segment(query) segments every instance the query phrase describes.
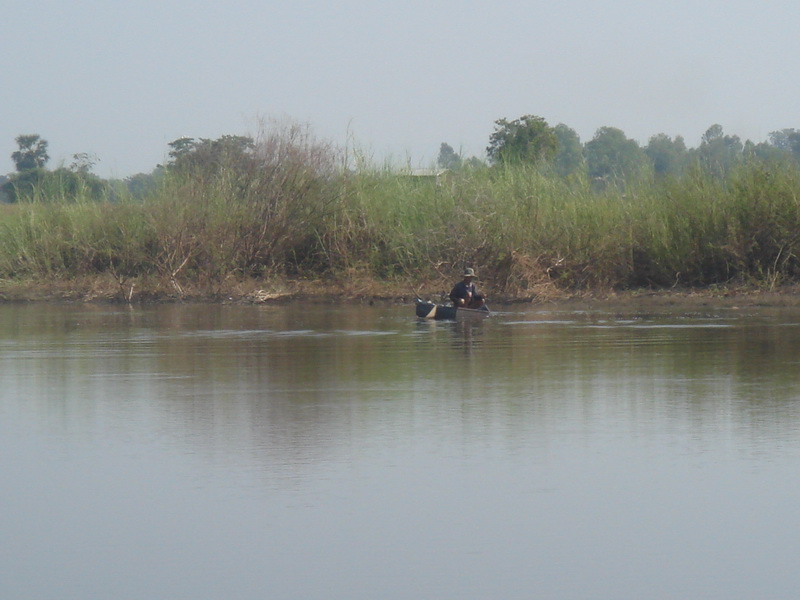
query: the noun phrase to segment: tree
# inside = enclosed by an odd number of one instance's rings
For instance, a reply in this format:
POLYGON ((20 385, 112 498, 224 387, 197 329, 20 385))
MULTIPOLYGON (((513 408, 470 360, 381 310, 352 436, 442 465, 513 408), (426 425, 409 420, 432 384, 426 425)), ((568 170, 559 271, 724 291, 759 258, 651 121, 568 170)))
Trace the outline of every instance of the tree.
POLYGON ((441 168, 454 170, 459 168, 462 163, 462 157, 454 151, 450 145, 442 142, 437 160, 437 165, 441 168))
POLYGON ((768 138, 770 145, 782 150, 792 151, 791 150, 790 136, 798 132, 794 128, 789 129, 783 129, 769 133, 768 138))
POLYGON ((73 154, 73 161, 69 167, 71 171, 85 175, 90 173, 93 168, 100 160, 94 155, 85 152, 83 153, 79 153, 73 154))
POLYGON ((644 151, 652 162, 654 171, 656 175, 661 177, 672 176, 676 177, 681 175, 686 165, 688 159, 687 148, 682 136, 676 136, 674 139, 664 133, 660 133, 651 137, 644 151))
POLYGON ((714 124, 703 135, 697 153, 702 167, 710 174, 722 177, 729 173, 731 169, 741 163, 743 156, 743 145, 739 137, 735 135, 731 136, 724 135, 722 125, 714 124))
POLYGON ((550 159, 557 153, 558 143, 555 132, 542 117, 526 115, 513 121, 509 121, 503 118, 495 121, 495 131, 491 134, 487 154, 491 162, 496 164, 503 163, 531 163, 550 159))
POLYGON ((167 144, 171 149, 168 156, 172 159, 169 163, 174 164, 194 150, 196 146, 196 141, 190 137, 181 137, 167 144))
POLYGON ((225 135, 215 140, 203 138, 197 139, 186 137, 179 138, 168 144, 172 149, 169 153, 171 160, 168 167, 174 170, 185 171, 193 171, 208 175, 217 173, 222 166, 238 168, 243 168, 251 163, 255 142, 251 137, 230 135, 225 135))
POLYGON ((769 143, 776 148, 792 153, 796 159, 800 159, 800 131, 792 128, 771 132, 769 135, 769 143))
POLYGON ((124 181, 125 188, 132 198, 139 200, 145 199, 157 191, 160 181, 164 178, 165 169, 162 167, 158 167, 150 173, 140 173, 127 177, 124 181))
POLYGON ((44 167, 49 159, 47 152, 48 142, 36 134, 30 134, 26 135, 19 135, 15 140, 20 150, 13 152, 11 156, 18 172, 22 172, 44 167))
POLYGON ((749 140, 744 143, 743 154, 743 160, 748 161, 757 160, 774 164, 794 160, 794 156, 790 149, 785 149, 768 142, 763 142, 756 144, 749 140))
POLYGON ((646 155, 635 140, 627 138, 622 130, 612 127, 600 127, 591 141, 586 143, 585 151, 588 173, 592 178, 599 182, 620 184, 639 175, 646 163, 646 155))
POLYGON ((584 161, 583 148, 578 135, 573 129, 562 123, 555 126, 554 131, 557 141, 558 148, 553 160, 554 170, 560 175, 565 177, 579 171, 584 165, 584 161))
POLYGON ((10 203, 12 200, 9 195, 6 186, 9 180, 8 176, 0 175, 0 203, 10 203))
POLYGON ((468 169, 472 169, 475 170, 485 168, 487 167, 486 163, 482 160, 475 156, 471 156, 471 157, 463 161, 463 166, 468 169))

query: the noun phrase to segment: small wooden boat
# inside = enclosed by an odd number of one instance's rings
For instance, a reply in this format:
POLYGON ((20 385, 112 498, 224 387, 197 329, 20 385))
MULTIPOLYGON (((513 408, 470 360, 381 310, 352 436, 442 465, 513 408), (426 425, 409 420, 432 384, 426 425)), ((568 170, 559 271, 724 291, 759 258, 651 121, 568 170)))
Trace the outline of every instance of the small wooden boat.
POLYGON ((489 307, 484 306, 478 309, 463 308, 437 304, 417 298, 415 302, 416 315, 421 318, 427 319, 446 320, 450 320, 468 318, 476 318, 481 319, 490 315, 489 307))

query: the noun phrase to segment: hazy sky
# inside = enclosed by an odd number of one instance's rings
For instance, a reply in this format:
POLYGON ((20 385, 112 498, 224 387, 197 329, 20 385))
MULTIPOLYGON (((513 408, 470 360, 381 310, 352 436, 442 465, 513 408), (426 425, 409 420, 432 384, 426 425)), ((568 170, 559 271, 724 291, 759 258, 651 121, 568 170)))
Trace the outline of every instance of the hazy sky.
POLYGON ((140 0, 133 2, 73 0, 4 0, 2 11, 0 102, 0 174, 13 171, 14 138, 21 133, 38 133, 50 143, 51 168, 84 151, 101 159, 94 172, 109 178, 150 171, 165 158, 168 142, 182 136, 215 138, 225 134, 256 135, 260 119, 288 119, 308 124, 319 138, 352 145, 382 161, 385 156, 417 166, 430 166, 444 141, 467 155, 483 156, 496 119, 535 114, 553 124, 566 123, 587 142, 601 126, 615 126, 643 144, 654 134, 683 135, 689 147, 697 145, 704 130, 718 122, 726 133, 759 142, 776 129, 800 126, 800 4, 795 0, 673 0, 665 3, 642 0, 475 1, 425 0, 390 1, 140 0))

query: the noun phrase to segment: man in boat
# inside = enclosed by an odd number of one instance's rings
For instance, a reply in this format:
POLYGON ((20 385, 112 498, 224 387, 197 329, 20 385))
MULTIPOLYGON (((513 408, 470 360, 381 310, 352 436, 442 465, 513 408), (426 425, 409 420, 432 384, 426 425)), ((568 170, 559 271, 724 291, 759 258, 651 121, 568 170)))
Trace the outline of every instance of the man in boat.
POLYGON ((474 270, 471 268, 466 268, 462 276, 462 280, 455 284, 449 296, 455 307, 477 309, 479 309, 485 304, 486 298, 483 294, 479 293, 478 289, 473 281, 476 277, 474 270))

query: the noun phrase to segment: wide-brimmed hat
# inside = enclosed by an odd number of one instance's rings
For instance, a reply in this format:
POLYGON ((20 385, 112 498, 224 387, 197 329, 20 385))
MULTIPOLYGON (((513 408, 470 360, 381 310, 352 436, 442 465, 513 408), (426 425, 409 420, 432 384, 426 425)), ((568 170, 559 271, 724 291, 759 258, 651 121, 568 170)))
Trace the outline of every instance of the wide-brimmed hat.
POLYGON ((462 276, 465 277, 477 277, 473 268, 465 268, 465 269, 462 276))

